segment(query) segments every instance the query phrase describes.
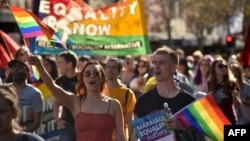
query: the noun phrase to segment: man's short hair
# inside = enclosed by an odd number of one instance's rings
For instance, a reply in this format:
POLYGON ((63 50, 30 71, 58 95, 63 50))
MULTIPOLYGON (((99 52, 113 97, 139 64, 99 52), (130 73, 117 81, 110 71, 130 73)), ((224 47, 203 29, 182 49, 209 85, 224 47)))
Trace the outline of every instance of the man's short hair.
POLYGON ((165 54, 169 55, 171 59, 172 59, 175 64, 179 64, 179 60, 178 56, 174 50, 169 47, 165 45, 161 46, 161 47, 156 49, 153 54, 154 57, 156 54, 165 54))
POLYGON ((118 67, 118 71, 121 72, 123 67, 121 62, 119 58, 113 57, 110 58, 106 61, 108 62, 109 61, 113 61, 117 63, 118 67))
POLYGON ((76 68, 77 64, 78 57, 77 56, 73 51, 64 51, 60 53, 59 56, 59 57, 63 57, 64 59, 67 63, 71 62, 72 63, 72 67, 75 68, 76 68))
POLYGON ((91 60, 91 57, 89 56, 83 55, 85 56, 80 56, 78 59, 78 61, 83 62, 87 62, 91 60))
POLYGON ((7 63, 9 64, 7 64, 9 68, 13 68, 17 66, 21 66, 25 68, 28 73, 30 72, 30 70, 28 66, 26 66, 28 65, 24 63, 24 62, 16 60, 11 60, 11 61, 7 63))

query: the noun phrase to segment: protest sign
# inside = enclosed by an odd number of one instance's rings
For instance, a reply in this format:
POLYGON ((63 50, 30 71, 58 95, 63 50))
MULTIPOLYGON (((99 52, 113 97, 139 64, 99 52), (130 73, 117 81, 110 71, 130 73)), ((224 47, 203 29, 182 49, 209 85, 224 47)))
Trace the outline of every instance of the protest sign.
POLYGON ((42 82, 33 83, 33 85, 37 87, 42 93, 43 95, 45 108, 44 109, 42 120, 42 122, 39 129, 38 129, 34 132, 39 135, 45 139, 47 141, 58 141, 59 139, 58 131, 55 120, 53 113, 53 97, 51 92, 43 82, 42 82))
POLYGON ((151 53, 145 22, 144 6, 143 5, 142 0, 128 0, 117 3, 96 9, 92 8, 81 0, 77 0, 73 1, 69 0, 41 0, 39 14, 40 19, 45 23, 56 30, 56 35, 60 38, 61 42, 65 44, 67 48, 59 48, 50 44, 42 36, 32 39, 30 49, 33 54, 57 54, 64 50, 71 50, 80 55, 89 55, 93 56, 97 55, 101 56, 106 55, 124 56, 129 54, 132 55, 143 55, 151 53))
POLYGON ((141 141, 175 141, 175 135, 174 130, 167 130, 164 125, 164 121, 168 118, 170 118, 169 114, 166 108, 162 110, 145 116, 137 119, 132 122, 132 124, 134 128, 136 131, 137 135, 140 140, 141 141))

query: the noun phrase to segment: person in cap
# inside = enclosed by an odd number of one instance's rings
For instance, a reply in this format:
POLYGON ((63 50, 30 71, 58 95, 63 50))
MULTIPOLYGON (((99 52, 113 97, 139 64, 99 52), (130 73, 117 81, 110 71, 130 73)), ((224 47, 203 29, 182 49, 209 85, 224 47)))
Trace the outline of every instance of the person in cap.
POLYGON ((10 75, 12 82, 9 83, 10 86, 13 86, 18 94, 19 99, 20 103, 20 109, 22 110, 22 114, 20 122, 20 124, 24 129, 24 131, 31 132, 32 132, 39 128, 40 126, 41 121, 43 112, 44 105, 44 101, 43 96, 40 90, 27 82, 29 75, 30 71, 28 66, 23 62, 17 60, 13 60, 8 63, 8 66, 10 71, 10 75))

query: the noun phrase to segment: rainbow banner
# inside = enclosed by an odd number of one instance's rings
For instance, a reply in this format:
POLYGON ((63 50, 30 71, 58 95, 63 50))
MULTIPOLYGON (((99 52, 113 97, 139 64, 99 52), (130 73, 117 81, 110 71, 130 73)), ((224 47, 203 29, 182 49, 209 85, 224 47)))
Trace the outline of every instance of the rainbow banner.
POLYGON ((185 126, 193 128, 201 133, 214 140, 215 141, 223 141, 224 139, 224 125, 231 125, 230 121, 229 121, 221 110, 211 94, 209 94, 195 101, 184 108, 175 114, 174 116, 182 121, 185 126))
MULTIPOLYGON (((80 55, 89 55, 93 56, 98 55, 107 55, 124 56, 129 54, 134 55, 143 55, 151 53, 145 22, 144 6, 143 5, 142 0, 127 0, 96 9, 92 8, 81 0, 43 0, 40 5, 39 18, 43 20, 48 25, 56 30, 56 34, 62 42, 67 48, 67 50, 71 50, 80 55)), ((32 40, 31 50, 33 54, 43 54, 48 55, 61 53, 59 52, 63 51, 59 48, 55 48, 50 44, 43 40, 43 38, 38 37, 32 40)))

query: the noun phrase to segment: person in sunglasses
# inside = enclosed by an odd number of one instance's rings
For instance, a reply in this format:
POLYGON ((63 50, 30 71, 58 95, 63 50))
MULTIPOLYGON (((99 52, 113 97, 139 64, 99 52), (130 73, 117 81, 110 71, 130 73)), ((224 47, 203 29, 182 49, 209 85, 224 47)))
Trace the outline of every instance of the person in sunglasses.
POLYGON ((70 92, 64 90, 54 83, 52 79, 48 73, 45 69, 38 57, 34 56, 30 56, 28 60, 31 65, 35 65, 37 67, 42 79, 58 101, 63 105, 67 107, 72 113, 75 120, 75 126, 77 137, 76 141, 112 141, 112 135, 114 130, 116 134, 117 141, 125 141, 124 127, 123 116, 121 105, 119 101, 115 99, 109 97, 104 94, 109 90, 105 90, 106 80, 105 74, 103 69, 101 65, 96 61, 92 61, 88 62, 78 75, 78 82, 76 86, 76 91, 77 95, 70 92))
POLYGON ((231 123, 231 124, 235 125, 236 123, 236 116, 234 113, 235 109, 234 106, 237 105, 238 101, 239 93, 239 86, 237 85, 237 81, 233 74, 231 70, 229 69, 228 64, 222 57, 217 57, 212 64, 210 70, 210 74, 208 80, 208 87, 209 91, 213 96, 215 100, 225 115, 231 123))

